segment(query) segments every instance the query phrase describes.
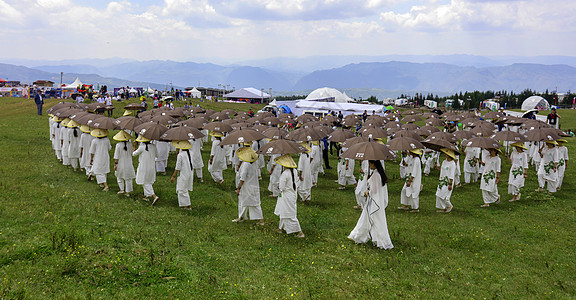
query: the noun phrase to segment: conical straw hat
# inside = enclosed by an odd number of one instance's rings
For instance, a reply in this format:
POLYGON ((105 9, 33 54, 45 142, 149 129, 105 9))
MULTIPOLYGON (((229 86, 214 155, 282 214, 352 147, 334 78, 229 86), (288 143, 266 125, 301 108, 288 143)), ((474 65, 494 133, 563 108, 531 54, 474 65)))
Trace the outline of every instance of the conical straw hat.
POLYGON ((131 139, 133 137, 124 130, 120 130, 113 138, 114 140, 119 141, 127 141, 131 139))
POLYGON ((297 166, 297 165, 293 159, 290 154, 285 154, 283 155, 278 157, 274 159, 275 162, 287 168, 296 168, 297 166))
POLYGON ((250 147, 242 147, 237 150, 237 154, 238 158, 246 162, 251 162, 249 163, 256 161, 258 158, 258 154, 250 147))

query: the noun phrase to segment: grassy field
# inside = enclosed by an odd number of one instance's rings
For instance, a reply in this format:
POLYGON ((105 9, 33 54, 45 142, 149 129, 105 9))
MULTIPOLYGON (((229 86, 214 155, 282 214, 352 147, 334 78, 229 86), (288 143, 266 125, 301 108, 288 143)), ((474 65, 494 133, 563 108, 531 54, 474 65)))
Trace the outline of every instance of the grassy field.
MULTIPOLYGON (((193 211, 184 211, 178 208, 175 185, 169 182, 170 175, 158 176, 154 187, 161 200, 155 207, 137 197, 128 198, 116 195, 117 187, 113 174, 109 174, 110 192, 102 192, 95 182, 89 182, 84 175, 61 165, 55 157, 48 136, 47 116, 36 116, 33 100, 0 98, 0 153, 3 157, 0 172, 0 298, 246 298, 380 299, 393 297, 473 299, 488 298, 576 298, 575 264, 576 242, 573 232, 576 223, 574 185, 575 168, 570 163, 562 191, 551 196, 533 191, 537 186, 534 168, 530 169, 522 201, 510 203, 506 194, 509 164, 504 158, 500 192, 504 201, 499 205, 481 209, 482 199, 478 184, 465 185, 454 192, 452 198, 455 209, 451 214, 437 214, 434 209, 438 170, 423 179, 424 189, 421 195, 421 213, 413 214, 397 210, 403 181, 399 179, 397 162, 389 162, 386 167, 390 178, 389 191, 388 224, 395 248, 387 251, 368 245, 357 245, 346 238, 359 217, 352 188, 343 191, 337 190, 336 169, 328 170, 313 190, 311 203, 298 206, 298 214, 306 239, 275 233, 279 219, 273 214, 276 199, 268 198, 267 177, 261 182, 261 196, 266 225, 258 226, 253 222, 230 223, 237 214, 237 198, 234 192, 232 170, 225 171, 226 182, 221 186, 213 183, 208 172, 204 169, 205 183, 195 182, 195 189, 191 194, 193 211)), ((559 111, 565 128, 576 128, 576 111, 559 111)), ((203 103, 205 107, 221 110, 227 108, 249 110, 247 104, 203 103)), ((576 158, 574 141, 569 141, 570 156, 576 158)), ((173 171, 175 156, 170 156, 168 174, 173 171)), ((56 100, 49 100, 45 108, 55 104, 56 100)), ((118 109, 114 114, 119 117, 123 111, 118 109)), ((135 186, 137 192, 142 193, 141 186, 135 186)), ((337 165, 332 155, 332 167, 337 165)))

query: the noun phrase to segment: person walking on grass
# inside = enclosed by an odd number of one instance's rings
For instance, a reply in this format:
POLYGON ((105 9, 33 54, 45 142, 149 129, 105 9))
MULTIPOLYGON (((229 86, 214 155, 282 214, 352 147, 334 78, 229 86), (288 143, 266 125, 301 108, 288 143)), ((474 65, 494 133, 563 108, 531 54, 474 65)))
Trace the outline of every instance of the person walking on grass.
MULTIPOLYGON (((355 161, 353 159, 345 158, 340 158, 338 172, 338 183, 341 185, 337 188, 340 190, 344 190, 346 187, 346 185, 356 185, 356 180, 354 176, 355 161)), ((340 150, 339 156, 347 150, 347 148, 342 147, 340 150)))
POLYGON ((450 201, 452 192, 453 192, 457 166, 455 160, 457 155, 452 149, 442 148, 440 151, 445 155, 445 159, 442 163, 440 169, 440 173, 439 180, 436 193, 436 204, 437 212, 442 213, 450 213, 454 207, 450 201))
POLYGON ((383 249, 391 249, 394 247, 389 234, 388 230, 385 210, 388 204, 388 193, 387 186, 388 178, 380 161, 372 159, 369 163, 370 173, 367 180, 367 190, 365 194, 367 201, 355 228, 353 229, 348 238, 357 243, 365 243, 371 240, 376 247, 383 249))
POLYGON ((109 152, 111 148, 110 140, 107 138, 108 132, 106 129, 95 129, 90 132, 92 136, 96 137, 91 143, 89 151, 90 155, 91 175, 95 177, 98 184, 102 187, 104 192, 109 192, 109 187, 107 183, 107 175, 110 171, 110 159, 109 152))
POLYGON ((401 192, 401 202, 402 206, 398 207, 398 209, 403 210, 410 210, 410 212, 419 212, 419 195, 422 188, 421 180, 422 178, 422 170, 421 165, 420 156, 424 152, 420 149, 414 149, 409 151, 409 154, 406 158, 407 167, 406 168, 406 179, 405 183, 401 192))
POLYGON ((139 156, 139 161, 136 173, 136 182, 138 185, 142 185, 144 192, 144 197, 147 202, 151 196, 153 200, 152 205, 156 204, 159 198, 154 192, 153 185, 155 183, 156 177, 155 159, 157 155, 156 145, 150 143, 151 140, 140 135, 136 140, 140 144, 137 150, 132 153, 132 156, 139 156))
POLYGON ((464 150, 465 156, 464 163, 464 177, 465 183, 476 182, 478 178, 480 151, 481 149, 477 147, 468 147, 464 150))
POLYGON ((225 159, 227 149, 222 145, 220 145, 221 140, 224 135, 221 133, 212 131, 210 134, 213 138, 212 147, 211 146, 210 158, 208 164, 208 169, 213 179, 216 183, 221 184, 224 182, 223 174, 223 170, 227 169, 226 158, 225 159))
POLYGON ((202 139, 198 138, 199 139, 194 139, 190 141, 189 141, 192 145, 191 149, 190 150, 192 157, 192 162, 196 175, 199 179, 202 184, 203 182, 203 170, 204 164, 202 158, 201 152, 202 146, 203 144, 202 139))
POLYGON ((521 142, 510 144, 514 149, 511 154, 509 159, 511 163, 511 166, 509 174, 508 189, 508 193, 514 196, 508 201, 512 202, 520 200, 521 194, 520 190, 524 185, 526 177, 527 179, 528 164, 528 160, 527 153, 524 151, 528 148, 521 142))
POLYGON ((172 145, 181 151, 178 154, 175 169, 170 181, 173 183, 178 175, 176 189, 179 205, 182 209, 191 210, 191 204, 189 192, 193 190, 193 181, 194 177, 193 157, 190 150, 192 148, 192 144, 188 141, 175 141, 172 145))
POLYGON ((70 164, 74 171, 77 171, 79 166, 80 150, 80 142, 81 134, 78 128, 80 124, 72 120, 67 124, 70 129, 68 132, 68 143, 69 141, 68 150, 68 157, 70 164))
POLYGON ((42 113, 44 101, 43 97, 39 91, 36 91, 34 98, 35 103, 37 106, 37 115, 42 115, 42 113))
POLYGON ((238 186, 235 192, 238 196, 238 218, 233 220, 234 223, 241 222, 249 218, 251 220, 259 220, 258 225, 264 225, 263 215, 261 207, 259 182, 258 177, 257 166, 255 163, 258 159, 258 154, 250 147, 241 147, 236 153, 240 160, 242 160, 239 171, 239 181, 238 186))
POLYGON ((112 138, 120 143, 116 143, 114 154, 114 169, 119 189, 118 195, 124 194, 128 198, 133 190, 133 179, 136 178, 132 160, 133 146, 131 142, 132 136, 122 129, 112 138))
POLYGON ((558 147, 558 156, 559 154, 558 170, 557 191, 561 188, 563 181, 569 158, 568 154, 568 150, 566 146, 563 145, 568 142, 567 141, 566 139, 559 139, 558 141, 557 139, 558 147))
POLYGON ((300 183, 297 187, 297 191, 300 197, 302 202, 310 201, 311 199, 312 176, 311 165, 311 159, 310 155, 311 149, 310 145, 306 142, 302 142, 301 145, 306 148, 307 152, 301 153, 299 158, 297 170, 300 183))
POLYGON ((483 156, 483 160, 484 170, 482 174, 480 185, 484 202, 480 207, 488 207, 491 203, 500 204, 500 196, 498 192, 498 185, 500 177, 501 167, 501 160, 499 156, 501 150, 494 148, 488 149, 489 155, 483 156))
POLYGON ((275 163, 277 163, 279 168, 283 168, 279 180, 279 192, 275 209, 274 214, 280 217, 278 231, 280 234, 284 230, 287 234, 298 233, 297 238, 304 238, 305 236, 301 229, 299 221, 297 218, 297 191, 296 193, 298 176, 295 174, 297 165, 289 154, 285 154, 274 159, 275 163))
POLYGON ((537 173, 538 177, 539 188, 535 191, 543 191, 546 184, 549 194, 556 192, 558 176, 558 166, 559 158, 557 145, 559 144, 555 141, 546 141, 544 146, 537 151, 541 159, 537 173))
POLYGON ((90 134, 92 129, 86 125, 81 125, 80 130, 82 133, 80 139, 80 158, 79 162, 80 168, 85 170, 85 173, 89 180, 93 179, 92 178, 91 174, 90 155, 89 151, 92 141, 96 138, 90 134))

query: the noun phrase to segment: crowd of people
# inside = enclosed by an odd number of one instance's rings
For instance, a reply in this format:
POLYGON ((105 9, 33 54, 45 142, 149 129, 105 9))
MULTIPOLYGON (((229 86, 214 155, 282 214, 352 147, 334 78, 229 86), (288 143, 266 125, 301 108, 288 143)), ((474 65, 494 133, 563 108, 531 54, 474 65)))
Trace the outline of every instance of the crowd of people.
MULTIPOLYGON (((114 174, 117 181, 119 195, 131 196, 134 191, 133 181, 142 186, 144 199, 154 205, 160 200, 153 187, 157 173, 165 174, 170 153, 177 152, 175 168, 170 178, 170 182, 176 182, 176 193, 180 208, 192 210, 190 194, 194 187, 194 177, 204 183, 203 170, 205 165, 216 185, 224 182, 224 171, 231 170, 235 175, 235 192, 238 197, 238 216, 231 221, 236 223, 254 219, 257 223, 264 226, 264 216, 260 203, 260 184, 263 174, 269 174, 269 183, 267 189, 277 201, 274 214, 279 216, 278 232, 294 233, 301 238, 305 237, 297 217, 297 200, 304 202, 312 201, 312 188, 319 185, 318 176, 325 172, 322 161, 326 164, 329 145, 327 138, 299 142, 304 150, 296 163, 290 154, 276 154, 266 157, 256 152, 269 141, 264 139, 251 142, 228 145, 221 144, 227 132, 203 130, 205 137, 171 142, 160 140, 152 140, 141 135, 133 136, 134 132, 123 129, 112 137, 116 142, 112 157, 114 174), (202 146, 208 142, 211 136, 211 146, 207 161, 202 158, 202 146), (137 169, 133 164, 133 156, 138 158, 137 169)), ((560 189, 569 158, 565 139, 550 140, 543 142, 521 142, 509 143, 512 151, 504 153, 497 147, 467 147, 465 138, 459 152, 446 146, 440 149, 418 148, 402 151, 400 158, 400 177, 406 180, 400 193, 400 205, 398 209, 418 213, 420 209, 419 200, 422 189, 422 176, 428 176, 433 168, 439 169, 439 177, 435 195, 437 212, 450 213, 453 209, 451 198, 453 191, 461 186, 460 177, 464 172, 464 184, 472 184, 478 181, 483 200, 482 208, 501 202, 501 196, 498 189, 502 167, 501 156, 511 161, 508 179, 508 193, 512 195, 511 202, 520 200, 529 166, 534 165, 537 172, 539 186, 537 190, 542 191, 545 187, 550 194, 560 189), (444 159, 440 164, 440 153, 444 159)), ((388 205, 388 178, 383 160, 363 160, 356 174, 355 160, 341 156, 349 149, 340 143, 335 143, 338 156, 337 170, 339 189, 354 186, 357 208, 363 211, 349 238, 358 243, 364 243, 370 240, 379 248, 390 249, 393 245, 388 233, 385 210, 388 205)), ((56 158, 76 171, 81 169, 90 181, 95 179, 104 192, 111 191, 107 176, 112 171, 110 167, 112 146, 108 130, 90 127, 75 121, 73 116, 59 117, 53 114, 49 121, 50 137, 56 158)), ((368 116, 362 116, 362 124, 369 122, 368 116)), ((330 125, 345 123, 340 118, 330 125)))

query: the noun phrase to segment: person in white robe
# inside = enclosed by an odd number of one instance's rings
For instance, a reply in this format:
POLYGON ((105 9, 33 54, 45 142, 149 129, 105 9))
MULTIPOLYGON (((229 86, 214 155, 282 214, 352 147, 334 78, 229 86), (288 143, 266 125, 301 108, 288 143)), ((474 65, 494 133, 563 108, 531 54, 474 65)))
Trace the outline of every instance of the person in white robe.
POLYGON ((480 186, 481 191, 484 202, 480 207, 488 207, 492 203, 499 204, 500 200, 500 196, 498 192, 498 185, 500 176, 501 168, 501 160, 498 154, 502 152, 498 149, 492 148, 488 150, 490 155, 486 156, 483 155, 482 161, 484 168, 481 179, 480 186))
POLYGON ((213 140, 211 150, 210 157, 208 165, 208 169, 214 181, 220 184, 224 183, 223 174, 223 170, 227 169, 226 159, 225 157, 227 149, 223 146, 220 145, 221 139, 223 136, 223 134, 216 132, 212 132, 213 140))
POLYGON ((421 165, 420 156, 424 152, 420 149, 414 149, 409 151, 409 154, 406 158, 407 165, 406 170, 405 183, 401 192, 401 206, 397 209, 404 210, 411 210, 411 212, 419 212, 419 197, 422 186, 422 169, 421 165))
POLYGON ((567 141, 566 139, 559 139, 558 141, 557 139, 558 147, 558 155, 559 157, 558 168, 557 191, 561 188, 563 181, 569 158, 568 153, 568 148, 563 144, 568 142, 567 141))
POLYGON ((114 169, 119 189, 118 195, 124 194, 128 198, 133 190, 133 179, 136 177, 132 159, 133 147, 131 140, 132 136, 124 130, 121 130, 112 138, 118 142, 115 147, 114 156, 114 169))
POLYGON ((199 139, 194 139, 190 141, 192 145, 190 151, 192 155, 192 162, 196 176, 200 181, 201 183, 205 182, 203 180, 203 171, 204 163, 202 158, 201 151, 203 143, 201 138, 197 138, 199 139))
POLYGON ((175 169, 170 181, 173 183, 177 175, 178 176, 177 180, 176 189, 179 205, 182 209, 191 210, 191 202, 189 192, 193 190, 193 181, 194 177, 193 170, 193 156, 191 153, 192 144, 188 141, 177 141, 172 143, 176 148, 182 150, 178 153, 177 157, 175 169))
POLYGON ((478 173, 479 169, 478 167, 480 155, 480 148, 476 147, 467 147, 464 151, 465 155, 464 163, 463 171, 464 169, 464 177, 465 183, 476 182, 478 178, 478 173))
POLYGON ((280 217, 278 231, 280 234, 284 230, 287 234, 298 233, 296 237, 304 238, 305 236, 301 229, 299 221, 297 218, 297 194, 296 190, 298 178, 295 169, 297 165, 289 154, 276 157, 274 160, 279 170, 283 169, 279 178, 279 191, 277 201, 275 208, 274 214, 280 217))
POLYGON ((399 170, 399 174, 401 179, 402 179, 406 178, 407 172, 406 170, 408 166, 407 160, 411 159, 410 158, 408 151, 404 150, 401 153, 401 158, 399 170))
POLYGON ((60 118, 56 116, 53 117, 54 123, 52 124, 53 128, 53 132, 52 143, 56 156, 59 161, 62 161, 62 156, 61 149, 62 151, 61 136, 61 127, 62 127, 61 123, 63 119, 60 118))
POLYGON ((431 149, 427 148, 425 148, 423 152, 422 161, 423 166, 424 164, 424 171, 423 169, 424 176, 428 176, 432 168, 436 166, 436 157, 435 153, 436 152, 431 149))
POLYGON ((280 193, 279 186, 280 178, 282 171, 282 166, 278 164, 275 160, 276 158, 280 157, 280 154, 274 154, 270 156, 270 160, 269 163, 270 167, 268 171, 269 173, 269 182, 268 189, 272 194, 269 196, 274 198, 278 197, 279 191, 280 193))
POLYGON ((301 153, 299 158, 298 165, 297 169, 300 183, 297 187, 297 191, 300 197, 302 202, 310 201, 311 199, 312 176, 310 163, 311 159, 310 155, 311 149, 307 142, 303 142, 300 144, 307 149, 307 153, 301 153))
POLYGON ((389 235, 385 210, 388 204, 388 196, 387 183, 388 179, 380 161, 369 161, 370 171, 367 181, 367 189, 366 193, 367 199, 366 205, 363 209, 357 224, 348 237, 350 239, 357 243, 365 243, 371 239, 374 245, 382 249, 391 249, 394 247, 389 235))
POLYGON ((510 145, 514 148, 510 156, 511 166, 509 174, 508 184, 508 193, 514 196, 508 201, 512 202, 520 200, 521 195, 520 190, 524 185, 525 181, 525 178, 527 178, 528 164, 528 157, 526 152, 527 148, 525 147, 524 143, 518 142, 510 145))
MULTIPOLYGON (((352 185, 356 184, 356 180, 354 174, 355 163, 354 159, 344 158, 340 158, 340 163, 341 165, 339 169, 338 178, 338 183, 341 185, 337 188, 341 190, 346 189, 346 185, 352 185)), ((343 147, 340 150, 340 155, 348 149, 343 147)))
POLYGON ((80 144, 81 132, 78 128, 79 124, 72 120, 68 123, 68 127, 72 129, 67 133, 69 134, 68 141, 69 141, 68 156, 70 163, 74 171, 78 171, 77 170, 79 166, 80 150, 80 144))
POLYGON ((440 169, 440 174, 437 188, 435 196, 436 196, 436 204, 437 212, 448 213, 452 211, 453 207, 451 200, 451 196, 453 191, 454 185, 454 179, 456 175, 456 161, 455 163, 456 154, 453 150, 444 148, 440 151, 445 154, 445 159, 442 163, 440 169))
POLYGON ((102 187, 105 192, 109 191, 109 187, 107 183, 107 175, 110 171, 110 157, 109 152, 111 148, 110 140, 107 138, 108 132, 107 130, 99 129, 94 129, 91 133, 95 138, 92 142, 89 150, 90 156, 91 174, 96 177, 97 183, 102 187))
POLYGON ((547 141, 538 152, 541 159, 539 165, 538 171, 537 171, 539 187, 536 191, 543 191, 546 185, 550 194, 556 192, 556 188, 558 177, 558 166, 559 158, 557 145, 559 144, 555 141, 547 141))
POLYGON ((238 196, 238 217, 231 222, 240 222, 248 219, 253 220, 259 220, 258 225, 264 225, 263 215, 261 207, 259 182, 256 162, 258 159, 258 154, 250 147, 243 147, 237 150, 237 156, 243 161, 240 167, 239 173, 240 179, 236 193, 238 196))
POLYGON ((81 125, 79 130, 83 132, 80 138, 80 159, 79 164, 81 168, 85 170, 85 174, 90 177, 91 173, 90 156, 89 150, 92 140, 96 138, 90 134, 91 128, 86 125, 81 125))
MULTIPOLYGON (((260 180, 262 179, 261 170, 265 165, 264 156, 262 155, 258 155, 258 158, 256 162, 255 161, 258 177, 259 181, 260 180)), ((252 144, 252 149, 255 151, 257 151, 263 146, 265 142, 262 140, 258 140, 260 141, 254 141, 252 144)))
POLYGON ((62 121, 62 125, 60 129, 61 133, 60 135, 61 139, 61 142, 62 164, 66 166, 70 166, 70 161, 68 156, 70 143, 69 142, 69 133, 71 129, 67 127, 70 120, 70 119, 67 118, 62 121))
POLYGON ((358 181, 355 189, 355 193, 357 204, 353 207, 356 209, 363 209, 366 203, 367 199, 366 193, 367 189, 367 179, 369 172, 369 160, 363 160, 361 164, 360 173, 358 181))
POLYGON ((139 135, 139 137, 135 140, 140 143, 139 147, 132 153, 132 156, 138 156, 138 166, 136 172, 136 184, 143 186, 145 200, 148 201, 149 197, 153 198, 152 205, 156 204, 159 198, 155 193, 153 188, 156 178, 155 160, 157 153, 156 146, 150 142, 151 140, 139 135))
POLYGON ((312 159, 311 162, 312 181, 312 185, 313 187, 317 186, 318 179, 318 175, 322 166, 322 153, 320 147, 319 141, 312 141, 311 144, 311 151, 310 155, 312 159))
POLYGON ((166 168, 170 150, 170 142, 166 141, 153 141, 153 142, 156 146, 157 152, 157 156, 155 160, 156 166, 156 170, 157 172, 163 174, 161 175, 166 175, 166 168))

